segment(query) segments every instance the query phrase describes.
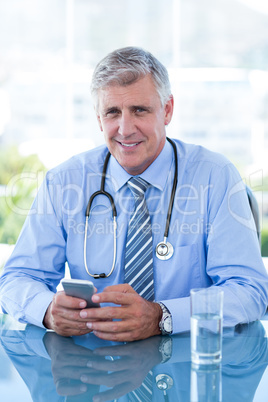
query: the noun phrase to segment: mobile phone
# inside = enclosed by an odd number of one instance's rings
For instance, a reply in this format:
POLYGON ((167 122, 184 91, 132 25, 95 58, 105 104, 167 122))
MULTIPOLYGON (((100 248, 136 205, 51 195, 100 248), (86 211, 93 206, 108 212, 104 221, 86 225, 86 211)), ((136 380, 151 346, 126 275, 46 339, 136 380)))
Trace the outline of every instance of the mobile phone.
POLYGON ((87 301, 87 305, 86 308, 93 307, 100 307, 100 305, 96 303, 93 302, 91 298, 95 292, 95 290, 94 286, 92 282, 87 280, 71 279, 63 279, 61 282, 66 295, 83 299, 83 300, 87 301))

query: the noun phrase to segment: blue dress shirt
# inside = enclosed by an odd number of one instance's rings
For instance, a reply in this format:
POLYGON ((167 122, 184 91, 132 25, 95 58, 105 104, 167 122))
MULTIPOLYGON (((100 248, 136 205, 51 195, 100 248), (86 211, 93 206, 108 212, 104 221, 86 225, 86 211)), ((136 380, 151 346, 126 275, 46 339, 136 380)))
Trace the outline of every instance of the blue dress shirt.
MULTIPOLYGON (((155 300, 164 302, 172 314, 174 334, 190 329, 190 289, 198 287, 219 286, 224 290, 224 325, 229 326, 253 321, 262 317, 267 307, 268 279, 261 257, 257 236, 244 185, 235 167, 225 158, 200 146, 187 144, 175 139, 178 155, 178 182, 170 225, 168 240, 174 247, 174 254, 171 259, 163 261, 154 256, 154 274, 155 300)), ((117 210, 117 255, 115 269, 109 278, 92 280, 85 270, 83 252, 85 221, 85 212, 89 197, 100 188, 101 174, 107 149, 103 146, 74 157, 48 172, 29 213, 13 253, 6 265, 0 281, 1 303, 4 310, 20 321, 42 326, 43 317, 59 282, 64 277, 66 261, 72 278, 91 279, 100 292, 107 286, 124 282, 124 252, 129 218, 134 208, 134 199, 126 184, 130 176, 111 155, 108 166, 105 189, 113 196, 117 210)), ((154 249, 163 238, 174 173, 174 157, 171 145, 167 142, 158 157, 140 176, 151 184, 146 193, 146 199, 151 219, 154 249)), ((89 221, 86 256, 89 269, 92 273, 107 273, 111 270, 113 255, 113 231, 111 206, 107 197, 100 195, 94 200, 89 221)))

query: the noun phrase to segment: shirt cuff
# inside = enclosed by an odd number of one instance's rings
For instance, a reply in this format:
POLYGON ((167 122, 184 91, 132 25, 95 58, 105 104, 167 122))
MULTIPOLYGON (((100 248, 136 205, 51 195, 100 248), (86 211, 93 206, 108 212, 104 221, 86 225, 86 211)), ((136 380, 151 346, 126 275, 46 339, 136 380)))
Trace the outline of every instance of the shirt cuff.
POLYGON ((24 319, 26 322, 37 326, 42 328, 46 328, 43 324, 43 320, 48 307, 52 301, 54 294, 53 292, 49 291, 44 291, 40 293, 35 295, 33 299, 28 304, 25 310, 24 319))
POLYGON ((165 300, 161 300, 162 303, 167 307, 170 312, 172 316, 173 332, 173 334, 189 331, 190 329, 190 297, 186 297, 184 298, 165 300))

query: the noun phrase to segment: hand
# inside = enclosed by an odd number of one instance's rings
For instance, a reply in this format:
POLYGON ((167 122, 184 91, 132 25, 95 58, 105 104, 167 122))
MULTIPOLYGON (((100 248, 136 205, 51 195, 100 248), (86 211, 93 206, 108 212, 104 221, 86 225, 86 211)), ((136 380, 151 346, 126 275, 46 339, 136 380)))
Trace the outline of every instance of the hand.
POLYGON ((104 384, 112 389, 96 394, 93 400, 97 397, 98 402, 102 402, 110 400, 115 400, 141 386, 148 373, 153 367, 161 362, 162 356, 159 350, 162 338, 161 336, 156 336, 141 341, 128 343, 127 344, 97 348, 93 352, 98 359, 93 360, 91 367, 98 371, 95 376, 87 375, 82 377, 83 382, 87 384, 89 383, 102 385, 104 384), (108 355, 112 360, 107 360, 108 355))
POLYGON ((130 285, 126 284, 108 286, 103 292, 92 296, 92 300, 96 303, 112 303, 116 306, 108 307, 102 307, 98 309, 88 309, 80 311, 80 316, 87 321, 87 327, 94 332, 95 335, 103 339, 117 341, 130 341, 143 339, 160 334, 159 323, 162 316, 162 312, 161 308, 157 303, 149 302, 136 293, 130 285))
MULTIPOLYGON (((83 319, 80 314, 81 310, 85 308, 87 304, 85 300, 69 296, 68 296, 62 291, 55 294, 51 303, 48 308, 44 317, 43 323, 46 328, 51 329, 60 335, 64 336, 68 336, 83 335, 92 331, 86 324, 87 320, 83 319)), ((91 308, 94 310, 98 310, 100 308, 91 308)), ((87 311, 87 309, 82 311, 87 311)))
POLYGON ((92 369, 87 367, 89 363, 94 358, 92 350, 75 344, 73 338, 62 337, 53 332, 48 332, 43 336, 43 341, 47 351, 51 359, 51 369, 57 393, 62 396, 69 396, 82 395, 87 398, 86 400, 92 400, 92 396, 98 392, 99 386, 92 385, 88 386, 81 381, 80 377, 92 373, 92 369))
MULTIPOLYGON (((93 395, 93 400, 104 401, 116 399, 139 387, 148 373, 153 367, 161 362, 162 358, 159 348, 162 337, 154 337, 138 342, 129 343, 124 345, 114 345, 93 349, 89 349, 75 344, 74 339, 61 337, 54 333, 48 331, 43 338, 45 346, 51 358, 52 372, 58 395, 66 396, 71 395, 91 395, 90 401, 93 395), (100 384, 110 388, 99 394, 99 388, 100 384)), ((86 337, 85 340, 87 345, 91 348, 94 341, 94 337, 86 337)))

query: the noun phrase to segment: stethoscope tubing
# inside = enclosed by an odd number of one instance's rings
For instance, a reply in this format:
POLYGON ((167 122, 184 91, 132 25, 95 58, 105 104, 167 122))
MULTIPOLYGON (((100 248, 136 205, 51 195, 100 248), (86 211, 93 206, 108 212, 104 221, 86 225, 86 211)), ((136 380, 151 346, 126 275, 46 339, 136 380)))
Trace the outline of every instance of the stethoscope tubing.
POLYGON ((172 145, 174 154, 175 162, 175 167, 174 174, 173 183, 170 200, 167 214, 165 231, 164 234, 164 238, 166 238, 167 239, 169 231, 169 229, 171 218, 173 207, 176 190, 178 177, 178 159, 176 146, 174 142, 169 138, 167 136, 167 139, 170 143, 172 145))
MULTIPOLYGON (((114 270, 115 266, 116 259, 117 235, 116 237, 117 225, 117 212, 114 200, 111 194, 105 191, 105 184, 107 168, 111 154, 112 153, 108 152, 105 159, 103 167, 102 175, 101 184, 100 190, 93 193, 89 199, 87 206, 85 215, 86 215, 85 229, 84 242, 84 263, 86 271, 88 275, 96 279, 101 278, 106 278, 110 276, 114 270), (98 195, 103 195, 108 198, 112 208, 113 228, 114 235, 113 254, 113 260, 111 269, 108 274, 103 273, 99 274, 92 274, 89 270, 86 257, 88 224, 91 208, 93 201, 98 195)), ((173 182, 169 205, 166 219, 166 223, 163 242, 160 242, 156 247, 156 254, 159 259, 165 260, 171 258, 174 252, 173 247, 167 240, 173 207, 177 184, 178 176, 178 159, 176 145, 171 139, 167 137, 167 139, 171 145, 173 149, 175 161, 175 166, 173 182)))

